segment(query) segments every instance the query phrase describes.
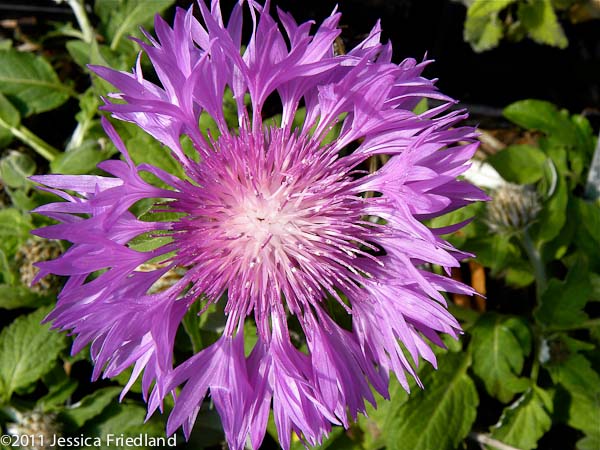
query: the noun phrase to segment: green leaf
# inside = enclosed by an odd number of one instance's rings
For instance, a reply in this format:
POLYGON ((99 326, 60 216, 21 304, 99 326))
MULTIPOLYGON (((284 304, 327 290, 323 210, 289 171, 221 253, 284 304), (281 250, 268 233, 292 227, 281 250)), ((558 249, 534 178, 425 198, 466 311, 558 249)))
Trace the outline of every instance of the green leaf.
POLYGON ((532 386, 516 401, 505 409, 498 423, 491 428, 491 436, 496 439, 506 444, 511 445, 523 450, 530 450, 536 448, 538 440, 550 429, 551 425, 552 400, 549 394, 542 389, 536 386, 532 386))
POLYGON ((122 389, 118 387, 108 387, 99 389, 63 411, 62 415, 63 419, 68 423, 75 425, 76 429, 82 426, 88 421, 100 415, 107 406, 118 396, 122 389))
POLYGON ((412 112, 417 115, 421 114, 425 112, 429 109, 429 103, 427 98, 422 98, 413 109, 412 112))
POLYGON ((34 190, 29 196, 29 190, 18 189, 17 190, 7 191, 10 197, 11 202, 14 207, 27 214, 36 207, 42 204, 36 201, 37 194, 34 190))
MULTIPOLYGON (((100 45, 94 40, 91 44, 89 54, 90 64, 110 67, 117 70, 127 70, 131 67, 131 63, 125 54, 119 54, 110 50, 110 48, 105 45, 100 45)), ((97 97, 104 96, 110 92, 114 92, 115 88, 107 81, 92 72, 92 83, 94 92, 97 97)))
POLYGON ((5 128, 0 125, 0 150, 5 148, 10 145, 13 140, 13 134, 6 128, 5 128))
POLYGON ((0 285, 1 286, 5 286, 9 289, 16 284, 16 280, 17 278, 10 264, 5 252, 0 248, 0 274, 2 275, 3 281, 8 285, 0 285))
POLYGON ((75 62, 81 67, 87 71, 86 65, 90 63, 90 44, 81 40, 77 39, 69 41, 65 44, 68 52, 75 62))
POLYGON ((466 372, 470 362, 467 354, 455 353, 449 353, 439 359, 439 370, 435 371, 431 369, 427 370, 422 378, 425 389, 411 394, 407 402, 402 405, 397 414, 389 423, 387 434, 387 445, 390 450, 410 449, 412 450, 455 449, 468 433, 476 417, 476 409, 479 401, 478 396, 474 383, 466 372))
MULTIPOLYGON (((571 247, 575 239, 575 235, 578 224, 572 219, 574 217, 571 210, 572 198, 568 200, 566 216, 570 219, 564 221, 564 226, 560 229, 560 233, 550 241, 543 244, 540 249, 541 260, 545 263, 550 263, 553 261, 562 259, 571 247)), ((537 226, 542 226, 543 222, 538 222, 537 226)))
POLYGON ((468 7, 464 30, 464 39, 471 44, 474 51, 479 52, 485 51, 496 47, 499 43, 504 33, 504 25, 497 14, 517 0, 497 0, 493 1, 485 0, 476 0, 468 7))
POLYGON ((567 422, 570 426, 589 433, 600 430, 600 387, 600 376, 591 366, 590 362, 581 354, 572 354, 565 358, 556 358, 546 366, 554 383, 559 384, 566 389, 570 396, 568 403, 567 422))
MULTIPOLYGON (((111 379, 111 380, 115 381, 124 387, 129 383, 133 370, 134 369, 130 367, 111 379)), ((142 378, 140 375, 130 387, 128 392, 141 394, 143 390, 142 383, 142 378)))
POLYGON ((544 174, 544 164, 547 157, 539 148, 527 145, 514 145, 508 147, 497 153, 487 158, 487 162, 491 164, 500 174, 503 178, 510 182, 521 184, 525 184, 534 183, 542 178, 544 174))
POLYGON ((4 95, 0 93, 0 119, 4 122, 11 127, 17 127, 20 123, 20 113, 13 105, 4 95))
POLYGON ((190 339, 190 344, 191 342, 193 352, 196 353, 203 349, 202 337, 200 329, 200 318, 198 315, 202 308, 201 301, 198 300, 192 304, 184 317, 182 321, 183 328, 190 339))
MULTIPOLYGON (((324 450, 328 449, 335 450, 369 450, 370 448, 365 446, 364 442, 359 443, 350 439, 348 435, 351 432, 348 432, 339 426, 334 426, 331 431, 323 440, 321 444, 309 448, 312 450, 324 450)), ((291 437, 290 450, 304 450, 307 448, 297 436, 294 432, 291 437)), ((278 432, 274 421, 271 414, 267 427, 267 431, 276 441, 278 438, 278 432)), ((209 446, 205 444, 206 445, 199 448, 205 448, 209 446)), ((369 437, 365 435, 364 438, 366 439, 369 437)), ((219 423, 220 428, 222 427, 219 423)))
POLYGON ((469 43, 475 52, 481 52, 492 49, 498 45, 504 33, 504 28, 503 24, 496 14, 482 17, 467 16, 464 27, 464 40, 469 43))
POLYGON ((510 237, 502 234, 482 234, 474 238, 468 240, 464 245, 464 249, 477 255, 477 261, 481 264, 491 269, 491 275, 496 276, 510 266, 510 262, 520 258, 521 252, 519 248, 511 241, 510 237))
POLYGON ((13 139, 13 135, 9 128, 18 126, 20 122, 20 115, 18 111, 2 93, 0 93, 0 149, 1 149, 9 145, 13 139))
MULTIPOLYGON (((322 444, 312 449, 315 450, 324 450, 328 449, 333 450, 364 450, 364 446, 360 443, 353 439, 351 439, 350 432, 339 426, 335 426, 332 430, 322 444)), ((304 449, 306 447, 302 446, 300 450, 304 449)))
POLYGON ((3 184, 11 188, 24 188, 29 182, 28 178, 36 172, 36 164, 34 160, 26 154, 16 151, 12 151, 0 160, 0 178, 3 184))
POLYGON ((588 257, 595 271, 600 271, 600 255, 598 251, 600 247, 600 235, 597 230, 600 230, 600 207, 593 203, 577 198, 572 198, 569 204, 569 213, 575 223, 576 229, 574 239, 578 248, 584 252, 588 257))
POLYGON ((590 431, 586 433, 585 437, 576 442, 576 450, 598 450, 600 447, 600 428, 590 431))
MULTIPOLYGON (((135 125, 121 122, 117 127, 133 161, 137 164, 146 163, 153 165, 181 178, 185 178, 186 176, 181 164, 176 161, 168 147, 164 146, 158 141, 135 125)), ((164 186, 164 183, 153 178, 159 185, 164 186)))
POLYGON ((101 21, 101 31, 109 38, 111 50, 133 51, 135 47, 126 39, 122 39, 132 35, 140 37, 139 26, 146 28, 151 25, 155 15, 160 13, 173 4, 175 0, 96 0, 94 9, 101 21))
POLYGON ((115 148, 111 146, 103 150, 96 141, 86 141, 81 146, 70 149, 62 153, 53 160, 50 164, 51 171, 54 173, 65 174, 84 174, 89 172, 96 168, 97 164, 109 158, 115 153, 115 148))
POLYGON ((559 111, 552 103, 546 101, 530 99, 515 102, 505 108, 503 114, 507 119, 526 129, 538 130, 553 136, 565 145, 571 145, 577 141, 577 130, 575 126, 569 118, 567 113, 559 111))
MULTIPOLYGON (((558 173, 560 175, 565 177, 569 175, 568 158, 568 154, 566 146, 562 144, 553 136, 541 137, 538 141, 539 146, 550 159, 552 164, 558 173)), ((541 180, 540 185, 545 189, 540 189, 541 192, 546 192, 551 183, 553 175, 552 165, 548 165, 546 171, 544 179, 541 180)))
MULTIPOLYGON (((127 244, 130 248, 140 252, 149 252, 169 243, 172 242, 172 237, 169 236, 159 237, 154 233, 145 233, 137 236, 133 239, 127 244)), ((151 215, 153 217, 158 215, 147 214, 142 219, 149 219, 151 215)))
POLYGON ((567 47, 568 41, 554 11, 550 0, 536 0, 532 2, 520 2, 517 14, 522 24, 527 30, 530 37, 536 42, 562 48, 567 47))
POLYGON ((29 385, 40 378, 53 367, 59 354, 66 346, 66 340, 64 336, 56 332, 50 332, 48 323, 42 326, 41 322, 48 312, 47 308, 42 308, 29 315, 19 317, 10 325, 2 330, 0 334, 0 397, 8 401, 15 390, 29 385))
MULTIPOLYGON (((375 392, 376 408, 369 403, 366 403, 366 415, 359 415, 358 420, 358 424, 364 433, 362 442, 364 450, 376 450, 385 447, 386 440, 388 432, 393 429, 392 421, 395 421, 403 406, 409 398, 409 394, 405 391, 395 377, 391 377, 389 385, 389 399, 385 399, 375 392)), ((411 389, 419 389, 413 381, 409 381, 411 389)))
POLYGON ((518 317, 510 317, 492 313, 488 313, 481 318, 472 329, 472 338, 470 346, 472 352, 474 373, 482 379, 488 393, 505 404, 512 399, 516 393, 525 391, 529 386, 529 380, 519 377, 523 369, 524 359, 529 354, 531 345, 531 333, 526 321, 518 317))
POLYGON ((59 382, 50 386, 48 393, 37 401, 36 406, 45 412, 58 410, 62 408, 64 404, 68 401, 78 387, 78 381, 72 378, 66 377, 65 376, 64 370, 62 374, 64 378, 59 382))
POLYGON ((10 257, 15 254, 17 250, 29 237, 29 231, 33 228, 29 216, 25 215, 13 208, 8 208, 0 210, 0 249, 4 250, 7 256, 10 257))
POLYGON ((20 308, 34 308, 46 305, 49 301, 49 299, 39 295, 24 286, 19 285, 13 286, 6 284, 0 284, 0 309, 5 309, 10 310, 20 308))
MULTIPOLYGON (((481 202, 473 203, 457 210, 432 219, 427 224, 432 228, 441 228, 456 224, 466 220, 471 219, 479 215, 483 215, 485 210, 485 205, 481 202)), ((456 247, 463 247, 466 239, 476 236, 481 229, 485 230, 488 228, 479 221, 472 221, 468 225, 447 237, 456 247)))
POLYGON ((590 273, 590 283, 592 287, 592 291, 590 301, 600 302, 600 274, 596 273, 590 273))
POLYGON ((258 332, 255 324, 250 321, 246 321, 244 324, 244 343, 245 353, 246 357, 250 357, 249 356, 256 345, 258 341, 258 332))
POLYGON ((79 98, 79 104, 80 110, 75 116, 78 124, 66 146, 66 153, 80 147, 86 147, 92 145, 100 146, 105 157, 113 156, 110 149, 116 150, 112 145, 109 150, 103 143, 107 141, 106 135, 97 117, 100 100, 93 87, 89 87, 79 98))
POLYGON ((42 58, 29 53, 25 53, 12 50, 0 51, 0 92, 9 95, 23 116, 27 116, 53 109, 63 104, 69 97, 71 90, 61 83, 51 65, 42 58))
MULTIPOLYGON (((198 449, 221 448, 225 445, 225 440, 222 423, 218 413, 214 407, 209 407, 206 401, 201 407, 193 430, 187 445, 192 449, 198 449)), ((277 440, 277 434, 274 422, 271 414, 268 421, 267 430, 277 440)), ((296 450, 294 447, 290 450, 296 450)))
POLYGON ((582 153, 586 158, 591 159, 596 147, 596 135, 589 121, 585 116, 579 115, 571 115, 571 120, 575 126, 578 134, 578 142, 576 149, 582 153))
POLYGON ((526 263, 522 260, 516 260, 515 262, 511 261, 510 266, 506 269, 505 276, 505 280, 508 285, 517 289, 520 289, 528 286, 535 281, 535 277, 531 270, 531 266, 526 263))
POLYGON ((592 289, 591 283, 588 274, 588 265, 584 258, 578 258, 575 263, 570 269, 564 282, 554 278, 550 280, 546 289, 542 294, 541 303, 534 312, 534 316, 537 322, 550 329, 554 328, 558 329, 576 325, 587 319, 587 314, 582 310, 591 295, 592 289))
POLYGON ((113 404, 106 408, 100 417, 96 417, 94 421, 88 423, 83 431, 89 436, 96 436, 102 438, 102 445, 99 447, 91 447, 91 449, 109 450, 124 449, 141 449, 152 448, 151 445, 145 447, 143 440, 133 446, 121 445, 113 438, 116 436, 125 436, 136 437, 141 434, 150 437, 165 437, 165 426, 161 419, 156 415, 145 423, 146 412, 146 408, 138 404, 133 403, 113 404), (113 436, 112 441, 108 440, 111 435, 113 436))
POLYGON ((504 9, 511 4, 516 2, 516 0, 475 0, 469 5, 467 12, 467 16, 472 17, 482 17, 487 16, 491 14, 497 13, 504 9))
POLYGON ((551 197, 544 202, 542 209, 537 218, 537 222, 532 225, 530 233, 538 245, 552 240, 558 236, 563 228, 567 219, 568 190, 565 179, 559 175, 555 190, 551 197))
POLYGON ((555 9, 560 10, 565 10, 569 8, 579 1, 577 0, 551 0, 552 5, 555 9))

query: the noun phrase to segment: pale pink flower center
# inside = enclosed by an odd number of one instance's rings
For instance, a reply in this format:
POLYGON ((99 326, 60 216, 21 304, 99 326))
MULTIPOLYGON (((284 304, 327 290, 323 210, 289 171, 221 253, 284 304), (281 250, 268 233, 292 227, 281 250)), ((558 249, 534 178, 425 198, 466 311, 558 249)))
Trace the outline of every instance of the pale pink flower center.
POLYGON ((277 260, 286 260, 286 248, 297 245, 301 233, 299 220, 303 214, 299 202, 294 202, 293 186, 291 182, 291 177, 287 177, 270 173, 257 178, 242 180, 233 177, 222 184, 223 194, 221 198, 224 213, 219 225, 224 235, 231 240, 229 247, 234 255, 241 257, 252 266, 256 263, 260 263, 266 258, 277 260))

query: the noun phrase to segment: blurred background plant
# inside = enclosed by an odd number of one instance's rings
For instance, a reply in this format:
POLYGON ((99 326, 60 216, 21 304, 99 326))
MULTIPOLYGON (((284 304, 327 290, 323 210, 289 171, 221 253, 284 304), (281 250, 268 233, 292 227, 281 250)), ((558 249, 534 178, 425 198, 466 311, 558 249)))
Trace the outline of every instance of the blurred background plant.
MULTIPOLYGON (((453 244, 478 256, 451 275, 472 285, 482 297, 448 296, 449 306, 466 330, 460 342, 448 342, 448 351, 440 351, 439 371, 424 364, 418 369, 427 389, 414 388, 410 397, 392 380, 392 401, 379 400, 379 406, 347 431, 337 427, 321 448, 377 450, 381 448, 398 449, 600 449, 600 302, 600 152, 597 145, 600 69, 600 33, 596 22, 596 47, 578 35, 571 39, 570 24, 598 17, 598 1, 561 0, 463 1, 469 10, 449 0, 436 2, 449 10, 459 36, 465 19, 464 38, 477 51, 518 51, 529 43, 502 42, 528 37, 539 43, 564 48, 570 39, 590 53, 581 87, 574 80, 543 96, 527 83, 502 86, 500 79, 483 78, 463 92, 461 84, 446 78, 443 92, 472 102, 473 120, 481 123, 481 147, 468 178, 488 190, 493 201, 472 206, 429 223, 438 228, 473 217, 469 226, 449 236, 453 244), (494 91, 498 86, 510 92, 502 100, 474 94, 479 89, 494 91), (563 98, 575 115, 547 101, 563 98), (521 90, 545 99, 516 100, 521 90), (591 95, 576 97, 577 90, 587 90, 591 95)), ((22 435, 104 436, 109 434, 164 436, 165 416, 156 415, 144 424, 145 408, 138 383, 121 403, 117 397, 129 376, 90 384, 91 366, 85 353, 69 357, 71 338, 51 331, 40 323, 54 301, 63 280, 52 277, 30 287, 35 274, 34 261, 52 258, 65 249, 62 243, 37 240, 28 233, 45 222, 42 217, 27 212, 49 200, 49 194, 35 189, 27 177, 41 173, 97 174, 96 164, 116 154, 99 126, 99 98, 113 88, 89 72, 85 64, 99 64, 127 70, 135 63, 138 49, 128 36, 141 37, 139 25, 151 30, 156 12, 171 18, 175 0, 72 0, 49 2, 0 3, 0 169, 0 402, 0 422, 3 433, 22 435)), ((345 28, 339 45, 355 42, 373 24, 365 18, 378 14, 396 42, 393 18, 418 17, 422 2, 405 0, 387 3, 371 0, 363 5, 351 0, 341 6, 345 28)), ((222 312, 214 308, 199 318, 190 311, 177 337, 176 355, 189 354, 215 341, 224 323, 222 312)), ((135 126, 114 121, 136 162, 147 161, 179 176, 178 165, 163 147, 135 126)), ((203 406, 189 444, 180 435, 179 448, 221 448, 224 440, 218 417, 208 400, 203 406)), ((436 44, 433 24, 413 19, 409 32, 440 61, 431 67, 432 76, 449 65, 466 76, 465 68, 455 67, 456 53, 444 60, 444 49, 436 44)), ((283 0, 276 5, 292 10, 298 20, 324 17, 334 6, 325 2, 307 2, 301 6, 283 0)), ((416 51, 413 43, 397 42, 398 56, 416 51)), ((230 96, 224 100, 232 125, 237 121, 230 96)), ((274 423, 263 448, 276 448, 274 423)), ((461 50, 465 61, 479 61, 465 43, 461 50)), ((145 250, 157 244, 143 239, 130 244, 145 250)), ((136 214, 142 218, 151 205, 136 205, 136 214)), ((204 115, 199 124, 204 131, 213 125, 204 115)), ((457 35, 445 29, 445 35, 453 43, 457 35)), ((505 66, 508 58, 499 58, 496 67, 505 66)), ((172 273, 163 282, 176 278, 182 274, 172 273)), ((435 105, 419 104, 420 111, 435 105)), ((304 448, 297 439, 292 448, 304 448)))
POLYGON ((464 25, 464 38, 476 52, 486 51, 497 46, 502 38, 516 43, 527 37, 538 43, 563 48, 568 45, 568 40, 559 19, 563 18, 574 24, 600 18, 600 2, 596 0, 454 0, 463 4, 468 8, 464 25))

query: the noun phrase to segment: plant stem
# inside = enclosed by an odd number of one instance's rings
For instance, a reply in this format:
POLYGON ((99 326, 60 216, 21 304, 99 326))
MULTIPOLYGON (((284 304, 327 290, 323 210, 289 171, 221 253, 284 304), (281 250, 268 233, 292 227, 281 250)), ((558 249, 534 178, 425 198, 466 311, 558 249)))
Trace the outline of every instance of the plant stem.
POLYGON ((0 127, 3 127, 9 130, 13 135, 24 143, 28 145, 41 156, 45 158, 46 160, 51 161, 62 152, 60 151, 49 144, 22 125, 14 127, 10 125, 1 119, 0 120, 0 127))
POLYGON ((547 286, 547 277, 544 264, 542 260, 539 252, 532 240, 527 229, 525 229, 522 236, 522 242, 525 250, 534 270, 534 274, 536 282, 536 297, 539 305, 542 293, 544 292, 547 286))
POLYGON ((486 434, 474 432, 469 434, 469 438, 481 444, 493 446, 495 448, 499 450, 521 450, 517 448, 506 444, 493 438, 486 434))
POLYGON ((540 357, 542 345, 542 341, 541 332, 534 326, 533 335, 534 333, 533 348, 533 358, 530 376, 530 378, 536 386, 537 382, 540 368, 540 357))
MULTIPOLYGON (((529 234, 528 230, 524 229, 522 236, 522 242, 525 250, 534 270, 534 274, 536 282, 536 301, 538 308, 541 303, 541 298, 547 286, 547 276, 544 263, 539 252, 529 234)), ((534 334, 533 349, 533 359, 530 377, 533 382, 537 384, 540 366, 540 353, 542 344, 541 339, 541 331, 534 325, 533 336, 534 334)))
POLYGON ((83 40, 87 43, 91 43, 95 38, 95 33, 89 21, 83 2, 80 0, 67 0, 68 3, 72 10, 81 29, 83 33, 83 40))

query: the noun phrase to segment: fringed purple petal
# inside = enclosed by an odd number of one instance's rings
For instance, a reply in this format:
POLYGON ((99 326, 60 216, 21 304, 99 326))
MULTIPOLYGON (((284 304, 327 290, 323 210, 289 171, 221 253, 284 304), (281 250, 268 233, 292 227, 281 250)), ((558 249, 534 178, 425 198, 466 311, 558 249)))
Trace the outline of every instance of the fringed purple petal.
POLYGON ((58 223, 36 230, 38 236, 71 242, 69 249, 57 259, 38 263, 40 277, 53 273, 69 277, 47 321, 76 335, 73 353, 88 345, 95 365, 93 377, 112 377, 133 366, 123 396, 140 376, 149 415, 161 408, 167 394, 177 398, 166 429, 170 435, 181 427, 189 438, 203 401, 209 394, 222 420, 228 445, 235 450, 262 445, 271 408, 282 448, 290 449, 292 432, 308 446, 317 446, 334 424, 346 427, 374 401, 373 389, 387 399, 389 378, 393 372, 406 391, 422 359, 436 366, 431 344, 444 347, 440 334, 460 335, 460 325, 448 312, 442 291, 473 295, 472 288, 424 270, 423 265, 436 264, 447 272, 468 256, 441 238, 469 222, 430 230, 422 221, 487 198, 481 190, 459 179, 477 148, 475 129, 459 125, 467 113, 450 109, 455 103, 421 74, 431 61, 392 63, 392 45, 382 43, 379 22, 362 42, 342 56, 333 51, 341 16, 336 10, 311 34, 311 22, 297 24, 289 14, 278 10, 278 23, 265 6, 251 0, 237 2, 228 22, 223 19, 219 0, 212 0, 210 8, 200 0, 201 21, 189 10, 176 9, 173 27, 157 16, 154 37, 144 31, 147 41, 136 40, 153 65, 158 83, 143 78, 140 57, 131 73, 95 66, 89 67, 119 91, 108 96, 103 107, 117 119, 134 123, 167 147, 184 172, 181 178, 149 164, 135 165, 118 134, 105 118, 102 126, 123 157, 99 164, 110 176, 42 175, 31 179, 62 200, 35 209, 58 223), (222 336, 214 343, 173 368, 173 344, 182 319, 195 301, 202 301, 204 309, 223 301, 227 322, 222 336), (280 123, 263 117, 264 103, 279 98, 282 114, 280 123), (157 202, 150 214, 135 218, 132 207, 148 198, 157 202), (251 36, 244 50, 241 43, 244 8, 249 11, 251 36), (425 97, 441 104, 416 116, 412 109, 425 97), (244 333, 256 329, 256 344, 247 357, 244 345, 244 333), (349 314, 343 328, 328 312, 333 305, 349 314), (230 130, 231 102, 222 99, 232 93, 239 127, 230 130), (161 237, 151 251, 139 251, 137 241, 161 237), (198 124, 209 114, 217 126, 204 135, 198 124), (182 136, 190 139, 197 153, 193 159, 182 148, 182 136), (162 221, 147 219, 164 212, 172 219, 162 221), (177 271, 179 275, 165 287, 161 284, 177 271))

